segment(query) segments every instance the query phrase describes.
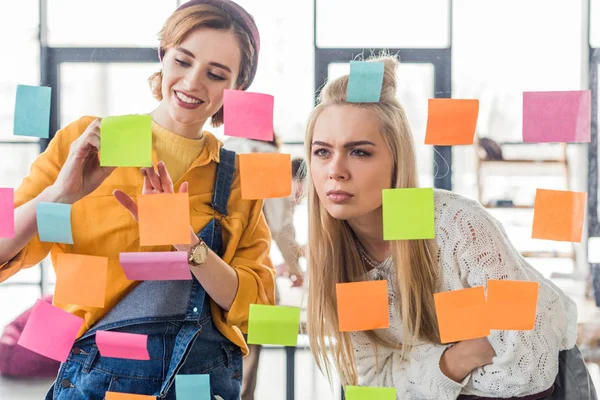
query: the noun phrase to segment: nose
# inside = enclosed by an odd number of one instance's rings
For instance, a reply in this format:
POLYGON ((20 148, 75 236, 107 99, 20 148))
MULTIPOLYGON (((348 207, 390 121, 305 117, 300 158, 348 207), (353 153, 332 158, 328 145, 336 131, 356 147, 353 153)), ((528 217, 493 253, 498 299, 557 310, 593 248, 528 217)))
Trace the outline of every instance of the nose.
POLYGON ((189 68, 187 72, 184 77, 183 82, 185 89, 192 91, 203 91, 204 85, 202 79, 202 68, 189 68))
POLYGON ((344 180, 349 180, 349 173, 344 161, 343 157, 337 155, 332 157, 331 161, 328 166, 328 175, 329 179, 332 179, 337 181, 344 180))

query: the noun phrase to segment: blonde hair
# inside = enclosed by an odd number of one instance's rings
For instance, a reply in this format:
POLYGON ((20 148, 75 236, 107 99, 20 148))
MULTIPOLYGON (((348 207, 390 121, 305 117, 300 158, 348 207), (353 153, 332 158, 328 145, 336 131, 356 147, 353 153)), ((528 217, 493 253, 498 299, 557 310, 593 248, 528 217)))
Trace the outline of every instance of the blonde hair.
MULTIPOLYGON (((160 50, 163 55, 166 50, 178 46, 193 31, 200 28, 207 28, 231 31, 236 37, 240 47, 241 55, 240 71, 236 82, 236 88, 245 89, 250 79, 253 67, 254 48, 249 34, 223 10, 209 5, 200 4, 177 10, 165 22, 159 34, 160 50)), ((158 71, 150 76, 148 80, 154 98, 161 102, 162 98, 162 71, 158 71)), ((223 123, 223 106, 211 118, 212 127, 220 127, 223 123)))
MULTIPOLYGON (((347 222, 332 218, 320 202, 309 172, 307 179, 309 230, 309 243, 307 255, 309 276, 308 319, 307 327, 312 351, 319 368, 332 383, 332 368, 336 369, 344 385, 356 385, 358 380, 350 334, 338 330, 336 284, 362 280, 367 270, 362 261, 356 245, 354 233, 347 222)), ((391 342, 374 331, 365 332, 371 340, 377 353, 377 345, 396 349, 406 360, 418 339, 440 344, 433 295, 438 289, 438 248, 434 240, 391 241, 391 253, 397 279, 395 283, 399 294, 398 309, 402 318, 403 344, 391 342)), ((368 60, 383 62, 385 69, 380 101, 376 103, 352 103, 354 107, 366 108, 376 115, 379 123, 379 131, 385 140, 394 161, 392 188, 412 188, 418 186, 415 152, 411 131, 404 111, 396 97, 396 70, 399 63, 395 57, 381 56, 368 60)), ((319 103, 311 113, 307 127, 305 142, 308 167, 311 161, 311 146, 316 122, 323 110, 331 106, 348 104, 346 98, 348 79, 347 75, 327 83, 320 95, 319 103)))

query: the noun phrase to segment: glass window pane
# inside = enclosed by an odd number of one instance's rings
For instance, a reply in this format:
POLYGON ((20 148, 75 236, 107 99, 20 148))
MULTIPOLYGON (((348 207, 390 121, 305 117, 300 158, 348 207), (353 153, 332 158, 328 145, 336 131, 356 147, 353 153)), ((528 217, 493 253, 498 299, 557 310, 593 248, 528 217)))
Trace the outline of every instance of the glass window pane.
POLYGON ((323 48, 347 48, 351 47, 384 48, 446 48, 449 43, 449 0, 370 0, 367 7, 365 3, 343 0, 317 0, 317 46, 323 48))
POLYGON ((159 69, 159 65, 152 63, 109 63, 105 64, 93 63, 65 63, 60 67, 61 99, 60 122, 62 127, 79 118, 86 115, 102 116, 127 114, 148 113, 159 104, 152 96, 147 80, 150 75, 159 69))
POLYGON ((164 22, 174 10, 178 3, 174 0, 114 0, 92 1, 68 0, 50 0, 48 4, 48 45, 56 47, 74 47, 137 46, 156 47, 158 43, 157 36, 164 22))
POLYGON ((590 0, 590 45, 595 48, 600 48, 600 0, 590 0))
MULTIPOLYGON (((397 96, 405 110, 412 132, 416 149, 417 163, 419 174, 419 183, 421 187, 432 187, 434 174, 433 161, 433 151, 432 146, 424 145, 427 117, 427 109, 428 99, 434 97, 434 67, 430 64, 412 64, 406 63, 399 66, 397 74, 398 79, 397 96)), ((349 63, 333 63, 329 65, 328 77, 329 81, 350 72, 349 63)), ((443 164, 436 173, 440 175, 446 173, 447 167, 443 164)))

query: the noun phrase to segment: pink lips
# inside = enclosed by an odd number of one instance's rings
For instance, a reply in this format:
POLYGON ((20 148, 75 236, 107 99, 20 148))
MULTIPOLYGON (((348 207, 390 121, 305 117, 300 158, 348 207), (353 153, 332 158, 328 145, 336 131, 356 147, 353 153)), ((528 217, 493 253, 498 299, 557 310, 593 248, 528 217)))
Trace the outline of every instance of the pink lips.
POLYGON ((326 194, 329 200, 330 200, 335 203, 342 203, 347 201, 351 199, 351 198, 355 196, 347 192, 338 190, 331 190, 326 193, 326 194))
POLYGON ((177 104, 181 107, 187 109, 195 109, 202 105, 204 103, 202 100, 181 91, 176 91, 186 96, 196 100, 200 101, 200 103, 191 104, 185 102, 180 99, 179 98, 174 91, 173 95, 177 104))

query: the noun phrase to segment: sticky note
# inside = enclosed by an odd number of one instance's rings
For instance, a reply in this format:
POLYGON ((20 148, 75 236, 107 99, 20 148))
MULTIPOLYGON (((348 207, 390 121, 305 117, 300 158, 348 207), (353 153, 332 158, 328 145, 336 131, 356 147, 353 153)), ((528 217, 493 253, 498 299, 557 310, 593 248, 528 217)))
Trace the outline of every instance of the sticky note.
POLYGON ((110 392, 106 392, 105 395, 105 400, 156 400, 156 396, 144 395, 124 393, 110 392))
POLYGON ((182 251, 173 251, 169 252, 138 252, 120 253, 119 260, 127 279, 140 281, 149 280, 191 280, 192 276, 189 267, 187 253, 182 251))
POLYGON ((449 343, 488 336, 490 333, 484 288, 478 287, 445 292, 435 293, 434 298, 440 335, 442 343, 449 343))
POLYGON ((432 188, 407 188, 405 189, 384 189, 382 196, 384 240, 435 239, 434 220, 434 193, 432 188))
POLYGON ((224 104, 223 108, 224 116, 224 133, 227 136, 240 137, 265 141, 273 141, 273 119, 274 97, 266 94, 226 89, 224 92, 224 104))
POLYGON ((383 62, 361 61, 350 61, 350 72, 348 80, 346 101, 350 103, 366 103, 379 102, 381 94, 385 67, 383 62))
POLYGON ((37 86, 18 85, 17 88, 14 119, 14 135, 35 137, 42 138, 49 138, 51 101, 51 87, 37 86))
POLYGON ((14 221, 14 188, 0 188, 0 237, 5 238, 10 238, 14 237, 15 224, 14 221))
POLYGON ((138 212, 140 236, 140 244, 143 246, 164 245, 191 244, 189 200, 188 193, 172 193, 170 194, 155 194, 143 195, 138 197, 138 212))
POLYGON ((555 142, 590 142, 591 136, 591 90, 577 90, 573 91, 523 92, 523 141, 532 143, 555 142))
POLYGON ((71 204, 51 203, 41 202, 36 205, 36 218, 39 237, 42 242, 49 242, 69 244, 74 244, 71 223, 71 204))
POLYGON ((534 328, 536 317, 539 283, 535 281, 487 280, 487 307, 489 318, 489 329, 500 330, 531 330, 534 328))
POLYGON ((79 331, 84 323, 83 319, 39 299, 35 303, 29 318, 18 341, 19 345, 41 355, 61 362, 65 362, 77 337, 79 331))
POLYGON ((534 214, 532 234, 532 238, 560 241, 575 242, 581 242, 584 223, 587 194, 586 192, 580 192, 537 189, 534 205, 534 214))
POLYGON ((300 308, 294 307, 251 304, 250 307, 248 329, 248 344, 267 344, 289 346, 296 346, 300 320, 300 308))
POLYGON ((346 399, 349 400, 396 400, 396 388, 375 387, 355 386, 346 386, 346 399))
POLYGON ((476 129, 479 109, 479 100, 475 99, 428 99, 428 115, 425 140, 425 144, 432 145, 450 146, 455 145, 472 145, 476 129))
POLYGON ((387 284, 387 280, 380 280, 376 281, 369 281, 345 283, 340 283, 336 284, 337 307, 339 327, 340 332, 359 331, 388 328, 389 326, 389 304, 387 284))
POLYGON ((176 375, 175 380, 177 400, 212 400, 210 389, 210 375, 206 374, 192 374, 188 375, 176 375))
POLYGON ((267 153, 255 153, 251 154, 240 154, 239 157, 241 188, 241 193, 242 199, 257 199, 286 197, 291 195, 292 189, 292 178, 291 157, 289 154, 267 153))
POLYGON ((100 129, 100 162, 102 166, 117 167, 152 167, 152 117, 149 115, 124 115, 122 116, 111 116, 102 119, 100 129))
POLYGON ((102 357, 120 358, 136 360, 151 360, 147 348, 148 335, 136 334, 123 332, 103 331, 100 330, 96 332, 96 343, 102 357))
POLYGON ((58 253, 56 274, 57 278, 56 283, 54 302, 57 304, 70 304, 83 306, 103 308, 105 304, 107 280, 108 258, 104 257, 64 253, 58 253))

